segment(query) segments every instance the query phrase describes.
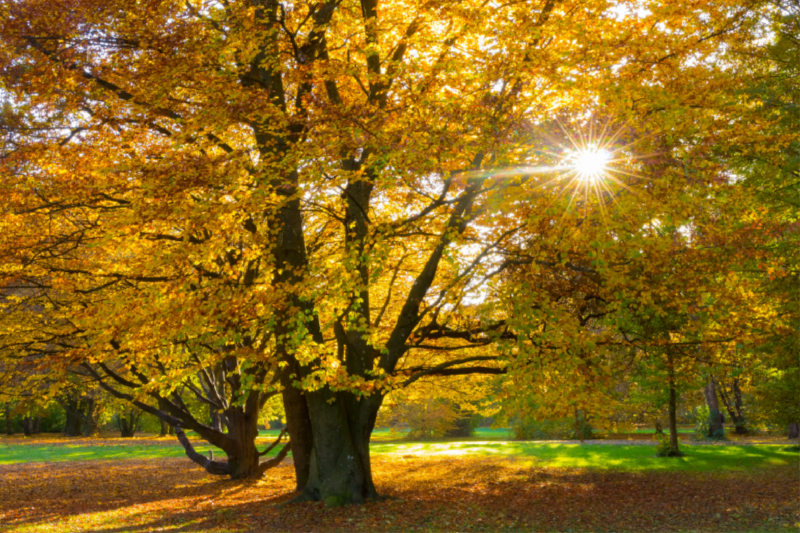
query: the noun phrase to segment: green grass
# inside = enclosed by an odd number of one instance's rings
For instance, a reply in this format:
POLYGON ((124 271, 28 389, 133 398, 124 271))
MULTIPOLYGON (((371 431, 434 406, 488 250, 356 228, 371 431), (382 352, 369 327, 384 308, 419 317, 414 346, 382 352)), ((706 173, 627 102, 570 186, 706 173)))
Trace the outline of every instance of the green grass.
MULTIPOLYGON (((642 434, 651 434, 655 433, 655 428, 640 428, 633 431, 631 433, 642 434)), ((695 429, 693 428, 677 428, 677 434, 695 434, 695 429)), ((668 428, 662 428, 666 435, 670 432, 668 428)))
MULTIPOLYGON (((684 445, 680 448, 688 455, 682 458, 657 458, 654 454, 654 446, 644 445, 620 446, 521 442, 493 440, 505 435, 502 430, 483 430, 471 439, 452 439, 435 442, 382 441, 379 439, 370 446, 373 454, 388 454, 438 456, 454 458, 463 455, 495 457, 510 457, 529 462, 535 466, 560 467, 575 467, 632 471, 683 471, 704 472, 728 470, 745 470, 772 465, 798 465, 799 454, 791 448, 782 445, 724 446, 698 446, 684 445)), ((127 444, 94 445, 78 444, 44 445, 28 444, 0 444, 0 465, 30 462, 168 458, 185 456, 182 447, 177 443, 152 444, 144 445, 133 442, 127 444)), ((216 455, 225 457, 221 451, 205 443, 195 443, 197 451, 205 454, 211 448, 216 455)))
MULTIPOLYGON (((0 443, 0 465, 30 462, 59 461, 108 460, 131 459, 145 459, 179 457, 186 457, 183 448, 179 445, 141 445, 131 444, 95 446, 89 445, 37 445, 33 444, 9 445, 0 443)), ((224 456, 222 451, 207 444, 195 446, 198 452, 206 454, 210 448, 216 454, 224 456)))
POLYGON ((512 457, 529 462, 535 466, 560 467, 575 467, 631 471, 681 471, 704 472, 736 470, 740 471, 771 465, 798 465, 800 457, 797 452, 788 451, 783 445, 726 446, 680 446, 686 457, 679 458, 655 458, 655 446, 639 445, 628 446, 563 444, 522 442, 485 443, 475 442, 428 442, 430 443, 374 444, 371 448, 374 453, 423 454, 427 456, 436 455, 455 457, 461 454, 480 455, 495 457, 512 457))

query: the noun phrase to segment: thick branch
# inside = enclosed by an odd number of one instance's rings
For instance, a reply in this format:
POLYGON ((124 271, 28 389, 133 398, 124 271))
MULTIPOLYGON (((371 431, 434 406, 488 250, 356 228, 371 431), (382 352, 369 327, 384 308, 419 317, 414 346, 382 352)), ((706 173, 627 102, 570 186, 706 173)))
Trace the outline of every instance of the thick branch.
MULTIPOLYGON (((226 475, 230 474, 229 469, 229 464, 226 462, 221 462, 215 461, 195 451, 191 443, 180 426, 175 425, 175 432, 178 439, 184 448, 186 454, 191 460, 204 468, 208 473, 215 475, 226 475)), ((210 454, 213 458, 213 454, 210 451, 210 454)))

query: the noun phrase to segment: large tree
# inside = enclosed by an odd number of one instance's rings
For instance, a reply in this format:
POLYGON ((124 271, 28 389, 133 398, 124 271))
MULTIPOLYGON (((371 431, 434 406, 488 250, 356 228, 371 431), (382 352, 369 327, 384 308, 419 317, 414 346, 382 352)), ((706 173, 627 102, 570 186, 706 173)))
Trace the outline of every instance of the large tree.
MULTIPOLYGON (((593 355, 597 346, 618 341, 592 322, 605 315, 604 286, 621 284, 629 270, 610 268, 610 259, 634 255, 655 223, 686 224, 709 186, 719 182, 720 169, 705 166, 710 139, 728 123, 724 93, 739 83, 720 58, 751 39, 751 30, 763 21, 759 2, 583 2, 550 0, 502 3, 479 1, 408 2, 342 1, 287 3, 272 0, 200 1, 0 1, 0 67, 4 81, 1 236, 5 283, 28 284, 50 303, 55 338, 10 342, 42 357, 50 369, 84 372, 111 393, 178 427, 190 428, 228 453, 228 463, 207 460, 187 447, 187 452, 210 471, 243 478, 262 474, 254 441, 259 408, 276 391, 282 393, 301 498, 335 504, 379 497, 372 480, 368 444, 381 402, 391 390, 436 376, 510 372, 518 377, 554 375, 578 388, 603 379, 604 365, 593 355), (226 415, 227 432, 205 425, 182 404, 187 391, 226 415), (585 169, 601 145, 611 152, 616 176, 585 169), (609 127, 590 133, 593 112, 609 127), (522 278, 542 285, 514 286, 522 278), (624 246, 603 254, 624 236, 624 246)), ((637 294, 644 301, 659 287, 650 285, 637 294)), ((669 255, 663 239, 653 249, 669 255)))

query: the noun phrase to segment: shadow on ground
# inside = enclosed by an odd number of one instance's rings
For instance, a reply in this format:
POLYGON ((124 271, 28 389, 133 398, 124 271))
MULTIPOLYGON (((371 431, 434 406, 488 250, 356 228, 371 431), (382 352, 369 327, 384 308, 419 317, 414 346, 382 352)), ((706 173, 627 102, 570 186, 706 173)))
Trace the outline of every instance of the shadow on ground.
POLYGON ((287 465, 271 470, 263 481, 243 484, 213 477, 182 459, 46 463, 0 466, 0 524, 12 532, 57 532, 94 531, 106 533, 124 533, 154 530, 177 532, 268 531, 446 531, 450 530, 497 531, 504 527, 512 530, 593 531, 745 531, 767 527, 781 528, 798 522, 800 475, 795 465, 764 468, 751 472, 703 473, 669 472, 606 472, 567 468, 542 468, 512 459, 476 456, 427 458, 414 455, 390 455, 374 457, 375 480, 380 492, 400 499, 332 509, 318 504, 282 504, 292 497, 293 469, 287 465))

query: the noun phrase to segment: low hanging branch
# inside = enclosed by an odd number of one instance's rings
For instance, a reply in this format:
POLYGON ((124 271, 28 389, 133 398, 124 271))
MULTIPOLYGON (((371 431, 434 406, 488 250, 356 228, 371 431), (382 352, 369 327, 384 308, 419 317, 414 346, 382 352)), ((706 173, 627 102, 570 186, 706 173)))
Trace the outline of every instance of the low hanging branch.
POLYGON ((207 457, 197 452, 196 451, 180 426, 176 424, 175 432, 178 439, 184 448, 187 457, 204 468, 208 473, 215 475, 230 475, 228 462, 213 461, 213 452, 209 452, 210 457, 207 457))
MULTIPOLYGON (((261 475, 267 470, 271 468, 276 466, 281 463, 291 449, 291 441, 286 443, 283 447, 275 457, 271 459, 259 464, 259 475, 261 475)), ((273 448, 271 446, 269 449, 273 448)), ((277 442, 273 444, 277 444, 277 442)))

